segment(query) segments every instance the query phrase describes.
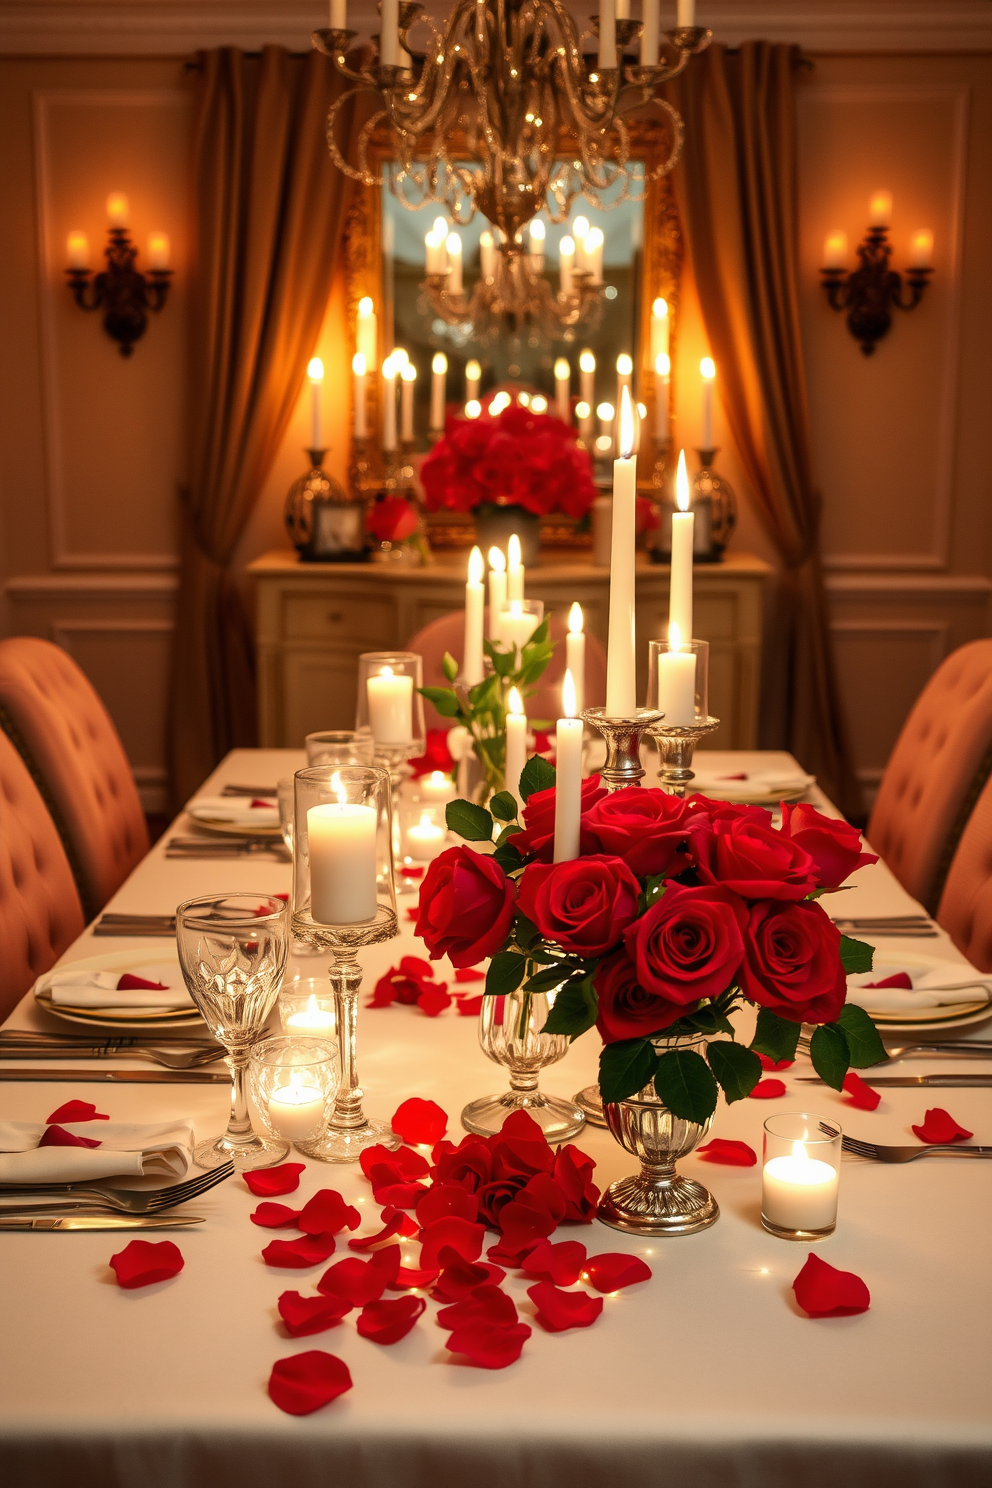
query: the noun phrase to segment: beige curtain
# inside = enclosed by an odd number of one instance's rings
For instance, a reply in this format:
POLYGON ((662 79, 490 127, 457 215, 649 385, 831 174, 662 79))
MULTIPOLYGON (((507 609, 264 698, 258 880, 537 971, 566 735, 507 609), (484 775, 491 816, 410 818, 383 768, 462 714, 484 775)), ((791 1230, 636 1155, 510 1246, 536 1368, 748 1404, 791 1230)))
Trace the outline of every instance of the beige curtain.
POLYGON ((341 246, 344 219, 356 188, 330 161, 324 134, 327 110, 343 86, 329 59, 315 52, 300 61, 274 45, 252 60, 231 47, 200 54, 194 132, 194 256, 191 276, 190 413, 190 481, 182 496, 181 567, 170 727, 173 788, 177 801, 184 801, 229 748, 256 740, 254 664, 250 629, 229 564, 287 428, 321 324, 341 246))
POLYGON ((679 84, 676 100, 685 118, 686 136, 681 185, 695 276, 706 330, 719 371, 721 397, 758 514, 783 563, 772 663, 778 673, 781 726, 778 742, 787 746, 849 816, 860 812, 859 794, 849 759, 828 630, 827 606, 819 550, 819 502, 812 480, 806 388, 798 311, 798 230, 795 74, 800 63, 798 48, 751 41, 732 53, 718 44, 693 60, 679 84))

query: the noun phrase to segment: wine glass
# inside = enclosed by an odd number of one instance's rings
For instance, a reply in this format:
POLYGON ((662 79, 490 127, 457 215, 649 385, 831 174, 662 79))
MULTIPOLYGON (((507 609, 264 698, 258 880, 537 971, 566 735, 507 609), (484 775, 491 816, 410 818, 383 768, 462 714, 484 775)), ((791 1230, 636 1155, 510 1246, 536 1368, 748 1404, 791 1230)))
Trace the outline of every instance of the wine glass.
POLYGON ((269 894, 239 892, 201 896, 179 905, 176 912, 177 954, 188 990, 215 1039, 224 1046, 232 1078, 231 1116, 225 1134, 198 1143, 193 1153, 197 1165, 210 1170, 232 1160, 239 1171, 276 1164, 288 1154, 288 1143, 260 1137, 253 1131, 247 1102, 246 1075, 251 1048, 263 1034, 265 1023, 278 995, 288 954, 289 930, 288 905, 269 894))

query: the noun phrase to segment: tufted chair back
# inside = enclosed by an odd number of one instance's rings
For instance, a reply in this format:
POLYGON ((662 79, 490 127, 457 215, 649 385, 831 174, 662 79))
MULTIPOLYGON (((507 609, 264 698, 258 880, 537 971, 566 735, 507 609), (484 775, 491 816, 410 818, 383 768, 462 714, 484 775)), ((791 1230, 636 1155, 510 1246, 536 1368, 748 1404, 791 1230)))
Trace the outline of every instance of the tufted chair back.
POLYGON ((951 864, 938 910, 938 921, 948 932, 957 947, 975 967, 984 972, 992 972, 992 778, 986 784, 967 822, 951 864))
POLYGON ((940 896, 942 863, 948 845, 963 826, 970 793, 992 743, 992 639, 968 643, 951 654, 933 674, 909 715, 888 762, 867 829, 868 840, 909 893, 934 912, 940 896))
POLYGON ((49 969, 84 927, 81 904, 64 849, 41 796, 21 758, 9 739, 0 731, 0 1019, 6 1018, 37 977, 49 969))
POLYGON ((36 637, 15 637, 0 641, 0 724, 11 736, 44 796, 65 846, 88 917, 98 912, 148 850, 149 840, 144 815, 122 743, 100 698, 77 664, 59 647, 36 637))

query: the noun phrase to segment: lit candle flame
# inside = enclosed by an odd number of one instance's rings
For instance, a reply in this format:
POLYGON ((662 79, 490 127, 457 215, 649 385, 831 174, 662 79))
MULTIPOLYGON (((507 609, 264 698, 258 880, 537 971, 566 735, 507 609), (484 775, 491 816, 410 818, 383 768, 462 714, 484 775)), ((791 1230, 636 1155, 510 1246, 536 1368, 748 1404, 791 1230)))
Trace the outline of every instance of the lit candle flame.
POLYGON ((570 377, 570 369, 568 361, 564 358, 557 358, 554 364, 554 376, 557 381, 568 381, 570 377))
POLYGON ((406 350, 400 346, 396 346, 391 354, 395 365, 398 370, 409 364, 410 359, 406 350))
POLYGON ((447 238, 448 232, 448 224, 446 218, 439 216, 434 221, 432 230, 437 237, 443 240, 447 238))
POLYGON ((580 604, 576 601, 572 605, 569 612, 568 623, 568 628, 571 634, 577 634, 582 633, 584 620, 582 609, 580 604))
POLYGON ((372 298, 366 296, 359 301, 358 310, 359 317, 367 318, 373 314, 374 307, 372 298))
POLYGON ((715 378, 716 374, 715 364, 712 358, 708 356, 702 358, 700 362, 700 374, 704 380, 711 381, 715 378))
POLYGON ((339 771, 335 771, 332 776, 331 781, 331 789, 335 794, 339 805, 347 804, 347 791, 341 779, 339 771))
POLYGON ((582 216, 576 218, 573 228, 573 234, 574 238, 579 239, 585 238, 589 231, 590 225, 588 219, 582 216))
POLYGON ((630 460, 635 446, 635 416, 633 404, 628 387, 625 385, 621 391, 619 418, 619 457, 624 460, 630 460))
POLYGON ((793 1158, 801 1162, 808 1161, 808 1154, 804 1144, 800 1139, 793 1142, 793 1158))
POLYGON ((432 359, 432 371, 436 374, 446 374, 448 365, 446 355, 442 352, 436 352, 432 359))
POLYGON ((546 231, 545 224, 538 219, 531 221, 529 228, 529 234, 532 242, 538 242, 543 244, 546 237, 546 231))
POLYGON ((607 402, 602 402, 597 407, 597 415, 603 422, 609 422, 613 420, 615 416, 615 409, 613 405, 607 402))
POLYGON ((570 670, 566 670, 562 690, 562 696, 563 716, 567 718, 574 718, 576 714, 576 694, 574 681, 570 670))
POLYGON ((670 356, 666 353, 661 353, 656 357, 655 364, 655 370, 657 376, 664 377, 670 376, 671 365, 670 356))
POLYGON ((579 360, 580 370, 585 373, 594 373, 596 369, 596 361, 593 352, 589 350, 584 350, 581 354, 579 360))
POLYGON ((541 394, 537 394, 532 397, 530 401, 530 407, 532 412, 542 414, 546 412, 548 407, 548 400, 541 394))
POLYGON ((511 714, 518 715, 522 715, 524 711, 523 703, 517 687, 510 687, 508 698, 508 710, 511 714))
POLYGON ((561 255, 567 257, 573 256, 575 251, 575 244, 572 236, 565 234, 560 241, 559 250, 561 255))
POLYGON ((482 410, 481 403, 477 400, 473 399, 468 401, 465 406, 465 417, 469 419, 475 419, 480 417, 482 410))
POLYGON ((515 620, 521 618, 523 613, 522 606, 522 601, 513 599, 510 603, 510 618, 515 620))
POLYGON ((623 353, 618 356, 616 364, 616 371, 619 376, 627 377, 631 375, 633 370, 633 365, 631 357, 627 353, 623 353))
POLYGON ((584 401, 579 401, 575 407, 575 412, 576 416, 580 421, 588 418, 591 412, 590 405, 584 401))
POLYGON ((356 353, 352 360, 352 371, 355 376, 364 376, 366 373, 366 359, 364 353, 356 353))
POLYGON ((494 546, 489 549, 488 559, 490 568, 501 573, 506 571, 506 560, 502 550, 494 546))
POLYGON ((382 366, 382 377, 389 379, 395 379, 397 371, 397 367, 392 354, 384 359, 382 366))
POLYGON ((313 357, 308 364, 307 373, 308 377, 312 383, 322 382, 324 375, 324 364, 320 357, 313 357))
POLYGON ((472 548, 468 562, 468 583, 475 585, 481 584, 484 572, 484 560, 480 549, 477 545, 472 548))
POLYGON ((308 999, 306 1014, 309 1016, 314 1017, 319 1015, 319 1010, 315 993, 311 994, 308 999))
POLYGON ((682 512, 687 512, 689 508, 689 488, 684 449, 680 449, 676 479, 676 493, 678 509, 682 512))
POLYGON ((478 361, 473 359, 466 363, 465 372, 466 379, 473 381, 478 381, 481 377, 481 365, 478 361))
POLYGON ((414 382, 417 377, 417 372, 415 367, 412 363, 408 362, 401 368, 401 377, 404 382, 414 382))
POLYGON ((682 643, 680 627, 677 622, 672 621, 669 626, 669 650, 676 653, 680 651, 682 643))
POLYGON ((520 539, 518 535, 514 533, 510 537, 508 541, 508 548, 507 553, 509 566, 512 568, 521 566, 522 562, 522 553, 520 539))
POLYGON ((662 296, 654 300, 652 309, 652 313, 655 318, 662 319, 667 317, 668 313, 668 307, 667 302, 662 296))
POLYGON ((433 824, 431 816, 429 812, 425 811, 421 813, 420 822, 420 826, 423 828, 431 827, 433 824))

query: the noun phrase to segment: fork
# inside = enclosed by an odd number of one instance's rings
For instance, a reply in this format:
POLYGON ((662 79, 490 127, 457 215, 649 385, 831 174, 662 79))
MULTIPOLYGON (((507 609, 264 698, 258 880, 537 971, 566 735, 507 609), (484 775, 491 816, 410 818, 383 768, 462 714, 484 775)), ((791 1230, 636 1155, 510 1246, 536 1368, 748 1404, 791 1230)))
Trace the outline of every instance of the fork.
POLYGON ((234 1163, 230 1161, 221 1167, 169 1188, 140 1192, 117 1189, 104 1184, 30 1185, 0 1184, 0 1214, 9 1213, 20 1208, 109 1208, 132 1214, 152 1214, 175 1207, 205 1193, 235 1172, 234 1163), (14 1198, 32 1201, 21 1205, 2 1202, 14 1198))
MULTIPOLYGON (((945 1055, 968 1056, 988 1059, 992 1058, 992 1041, 946 1041, 948 1042, 916 1043, 903 1046, 886 1047, 886 1052, 890 1061, 917 1054, 941 1056, 945 1055)), ((810 1050, 810 1040, 805 1036, 801 1036, 797 1046, 800 1052, 808 1054, 810 1050)))
POLYGON ((62 1059, 71 1058, 84 1060, 103 1059, 121 1054, 138 1059, 145 1059, 164 1068, 176 1070, 190 1070, 219 1060, 225 1056, 221 1048, 162 1050, 140 1047, 121 1049, 109 1049, 103 1046, 78 1047, 72 1045, 42 1044, 31 1041, 20 1045, 11 1040, 2 1040, 0 1044, 0 1059, 30 1060, 35 1059, 62 1059))
POLYGON ((842 1150, 850 1155, 888 1163, 903 1163, 931 1155, 950 1156, 992 1157, 992 1146, 950 1144, 944 1145, 923 1145, 918 1147, 881 1145, 843 1135, 842 1150))

